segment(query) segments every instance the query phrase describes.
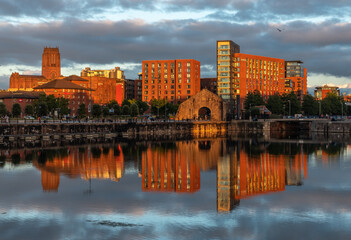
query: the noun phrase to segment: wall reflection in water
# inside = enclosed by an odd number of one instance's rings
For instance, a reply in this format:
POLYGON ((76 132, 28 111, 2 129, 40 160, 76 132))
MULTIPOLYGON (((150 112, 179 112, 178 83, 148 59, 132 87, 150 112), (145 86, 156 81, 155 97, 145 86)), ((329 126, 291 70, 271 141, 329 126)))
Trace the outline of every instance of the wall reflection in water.
POLYGON ((60 184, 60 176, 71 178, 81 178, 85 180, 98 179, 106 179, 117 182, 124 176, 126 162, 132 162, 131 166, 141 179, 142 191, 146 192, 151 191, 185 193, 194 193, 200 190, 201 171, 217 171, 217 212, 228 212, 232 210, 240 203, 241 199, 276 192, 284 191, 286 185, 298 186, 303 184, 303 179, 307 177, 307 161, 312 157, 323 165, 337 161, 345 148, 343 144, 301 144, 297 142, 259 142, 252 139, 248 141, 231 141, 224 139, 208 140, 204 141, 192 140, 188 141, 161 143, 123 143, 104 145, 71 146, 63 148, 44 150, 39 149, 5 150, 0 150, 0 167, 5 167, 5 165, 18 166, 25 164, 31 164, 41 171, 41 180, 43 192, 57 192, 60 184))

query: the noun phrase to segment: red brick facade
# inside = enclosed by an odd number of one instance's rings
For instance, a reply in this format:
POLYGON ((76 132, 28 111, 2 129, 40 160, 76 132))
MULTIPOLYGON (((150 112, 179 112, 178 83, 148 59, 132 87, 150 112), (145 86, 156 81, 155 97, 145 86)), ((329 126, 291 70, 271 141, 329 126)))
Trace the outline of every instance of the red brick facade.
POLYGON ((184 59, 180 60, 150 60, 142 62, 142 101, 150 102, 153 99, 165 99, 170 102, 181 102, 191 97, 200 91, 200 62, 192 59, 184 59))

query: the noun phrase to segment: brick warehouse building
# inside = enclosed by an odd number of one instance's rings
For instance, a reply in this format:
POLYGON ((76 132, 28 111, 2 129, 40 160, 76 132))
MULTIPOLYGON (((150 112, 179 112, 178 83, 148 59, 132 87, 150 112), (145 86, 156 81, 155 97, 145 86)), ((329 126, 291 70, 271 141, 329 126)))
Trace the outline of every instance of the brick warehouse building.
POLYGON ((228 40, 217 41, 217 64, 218 94, 222 99, 230 101, 236 101, 236 108, 238 116, 243 107, 246 95, 251 91, 258 90, 265 99, 277 93, 282 94, 288 91, 295 91, 299 97, 307 93, 307 70, 304 68, 304 76, 302 76, 301 67, 301 61, 286 61, 283 59, 260 56, 240 53, 240 46, 232 41, 228 40), (286 65, 290 67, 286 72, 286 65), (288 80, 290 84, 286 84, 288 80))
POLYGON ((88 106, 90 103, 89 95, 91 91, 87 88, 81 86, 66 80, 61 79, 57 79, 45 84, 35 87, 33 91, 40 92, 45 92, 46 95, 54 95, 57 99, 62 97, 69 100, 69 104, 68 107, 71 111, 71 115, 77 115, 77 111, 80 104, 85 104, 86 112, 88 112, 88 106))
POLYGON ((150 60, 142 62, 142 101, 150 102, 153 99, 165 99, 170 102, 176 103, 184 101, 200 91, 200 62, 192 59, 183 59, 179 60, 150 60))
POLYGON ((2 91, 4 92, 0 92, 0 102, 4 103, 6 107, 7 111, 11 112, 13 104, 18 103, 21 107, 21 117, 24 116, 24 111, 26 106, 28 105, 32 105, 36 99, 37 100, 39 97, 39 93, 35 92, 20 91, 12 92, 6 91, 2 91))
POLYGON ((117 67, 111 70, 91 70, 88 68, 82 71, 83 78, 75 75, 67 77, 61 76, 60 53, 58 48, 51 48, 45 47, 42 56, 42 75, 22 75, 16 72, 11 74, 9 91, 33 91, 33 89, 54 80, 66 80, 85 88, 90 88, 95 91, 91 92, 92 99, 95 103, 102 104, 106 104, 112 100, 117 100, 120 104, 124 99, 125 93, 124 80, 124 72, 117 67), (123 79, 119 79, 118 77, 122 77, 123 79))

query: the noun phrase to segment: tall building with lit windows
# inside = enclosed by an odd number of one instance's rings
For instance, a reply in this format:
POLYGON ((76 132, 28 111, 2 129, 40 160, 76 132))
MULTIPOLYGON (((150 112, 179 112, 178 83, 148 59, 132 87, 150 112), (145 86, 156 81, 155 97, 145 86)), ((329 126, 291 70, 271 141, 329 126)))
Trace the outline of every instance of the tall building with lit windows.
POLYGON ((302 100, 303 96, 307 94, 307 69, 302 67, 303 62, 299 60, 296 60, 292 61, 285 61, 285 92, 289 94, 292 90, 297 95, 298 99, 302 100))
POLYGON ((218 94, 222 99, 227 100, 234 100, 237 94, 239 94, 237 85, 238 86, 239 82, 235 77, 234 54, 240 52, 240 46, 232 41, 228 40, 217 41, 217 79, 218 87, 217 85, 218 94))
POLYGON ((200 91, 200 62, 192 59, 182 59, 180 60, 148 60, 142 62, 142 100, 148 102, 154 99, 165 99, 170 102, 177 103, 186 100, 200 91))
POLYGON ((285 83, 285 60, 281 59, 268 57, 253 55, 241 53, 234 54, 235 58, 234 64, 238 67, 235 70, 236 76, 235 80, 239 79, 239 90, 240 98, 245 98, 248 93, 253 91, 258 90, 265 100, 271 95, 278 93, 280 94, 284 93, 285 83))
POLYGON ((266 100, 269 96, 278 93, 282 94, 284 92, 285 84, 285 60, 281 59, 254 55, 240 53, 240 46, 232 41, 228 40, 217 41, 217 68, 218 90, 218 95, 225 100, 238 100, 237 110, 242 109, 246 95, 251 91, 258 90, 266 100))

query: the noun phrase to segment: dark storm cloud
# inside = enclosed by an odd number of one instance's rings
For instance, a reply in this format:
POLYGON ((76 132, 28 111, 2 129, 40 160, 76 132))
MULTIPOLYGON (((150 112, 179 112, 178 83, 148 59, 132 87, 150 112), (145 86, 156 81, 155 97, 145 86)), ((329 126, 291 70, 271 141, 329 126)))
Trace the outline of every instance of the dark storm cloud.
MULTIPOLYGON (((71 18, 63 21, 54 21, 46 23, 16 25, 5 23, 0 23, 0 49, 2 54, 0 58, 0 65, 21 64, 40 67, 42 50, 44 46, 60 46, 63 67, 70 67, 70 64, 100 64, 129 63, 140 64, 142 60, 163 59, 192 58, 200 61, 202 65, 215 66, 216 58, 216 41, 222 39, 230 39, 239 44, 243 53, 293 60, 299 59, 303 61, 309 72, 329 74, 341 76, 351 76, 351 68, 343 67, 351 64, 349 52, 351 45, 351 24, 342 22, 334 19, 318 23, 313 23, 305 21, 293 21, 283 26, 264 23, 243 24, 217 21, 173 20, 161 21, 154 23, 147 23, 140 20, 108 21, 85 21, 71 18), (285 28, 282 32, 277 31, 276 27, 285 28)), ((136 71, 133 75, 126 78, 134 78, 140 70, 135 66, 130 71, 136 71)), ((214 76, 216 72, 210 73, 206 70, 212 67, 207 66, 205 70, 206 76, 214 76)))
POLYGON ((40 18, 47 17, 52 18, 59 17, 78 16, 82 18, 106 11, 114 8, 118 12, 132 9, 162 11, 196 11, 207 10, 216 12, 219 11, 218 18, 224 17, 219 12, 228 11, 236 11, 236 18, 243 19, 257 19, 264 20, 279 19, 281 16, 287 18, 294 16, 301 16, 305 17, 312 16, 319 16, 322 14, 327 14, 341 17, 350 16, 350 8, 351 4, 349 1, 341 0, 330 1, 328 0, 305 0, 287 1, 265 0, 224 0, 220 1, 206 0, 156 0, 152 1, 138 0, 58 0, 54 1, 40 0, 18 0, 14 1, 10 0, 2 0, 0 3, 0 17, 28 16, 40 18))

